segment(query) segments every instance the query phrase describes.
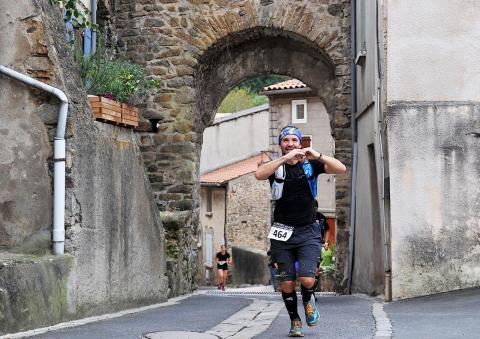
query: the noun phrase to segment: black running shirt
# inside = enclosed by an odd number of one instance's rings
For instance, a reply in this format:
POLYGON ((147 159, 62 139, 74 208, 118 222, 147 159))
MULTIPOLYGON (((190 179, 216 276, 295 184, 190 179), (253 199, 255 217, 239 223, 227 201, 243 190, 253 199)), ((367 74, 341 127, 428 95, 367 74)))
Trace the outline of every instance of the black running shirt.
MULTIPOLYGON (((315 222, 315 216, 314 199, 311 194, 309 186, 301 162, 294 165, 285 164, 286 177, 285 178, 282 197, 275 202, 274 217, 273 221, 292 226, 304 226, 315 222)), ((310 160, 315 178, 320 174, 325 173, 324 167, 324 163, 318 160, 310 160)), ((274 182, 275 173, 269 177, 270 185, 274 182)))

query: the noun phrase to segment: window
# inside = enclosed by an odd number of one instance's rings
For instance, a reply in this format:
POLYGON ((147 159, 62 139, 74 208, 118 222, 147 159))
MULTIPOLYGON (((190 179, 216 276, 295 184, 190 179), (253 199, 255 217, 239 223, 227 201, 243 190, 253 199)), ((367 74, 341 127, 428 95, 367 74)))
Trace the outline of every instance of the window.
POLYGON ((206 208, 206 214, 207 216, 211 216, 212 214, 212 188, 208 187, 207 186, 206 192, 207 196, 206 201, 207 199, 206 208))
POLYGON ((312 137, 308 135, 304 135, 302 136, 302 140, 301 147, 303 148, 307 148, 312 146, 312 137))
POLYGON ((292 123, 306 123, 307 121, 307 101, 304 99, 300 100, 292 100, 292 123))

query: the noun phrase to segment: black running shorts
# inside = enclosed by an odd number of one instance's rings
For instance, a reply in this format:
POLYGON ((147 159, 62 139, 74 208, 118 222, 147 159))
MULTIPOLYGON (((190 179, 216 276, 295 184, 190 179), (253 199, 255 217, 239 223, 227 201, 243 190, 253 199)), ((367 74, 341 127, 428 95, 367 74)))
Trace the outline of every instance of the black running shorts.
POLYGON ((319 260, 321 251, 321 233, 320 226, 316 223, 304 226, 295 227, 291 237, 285 242, 271 239, 271 252, 272 262, 278 264, 278 271, 277 275, 281 281, 292 281, 296 279, 296 276, 301 277, 314 277, 319 260), (298 273, 296 270, 295 263, 298 259, 298 273))

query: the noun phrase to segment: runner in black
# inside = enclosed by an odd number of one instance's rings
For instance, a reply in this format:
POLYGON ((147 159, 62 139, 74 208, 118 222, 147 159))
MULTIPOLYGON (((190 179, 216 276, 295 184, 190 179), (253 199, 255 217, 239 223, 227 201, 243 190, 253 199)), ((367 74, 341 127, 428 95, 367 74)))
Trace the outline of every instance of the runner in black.
POLYGON ((226 284, 228 275, 228 265, 231 264, 230 254, 226 251, 226 247, 225 245, 221 245, 221 251, 216 254, 217 269, 218 275, 218 289, 222 289, 224 292, 226 284))
POLYGON ((302 135, 296 127, 288 126, 281 130, 279 137, 279 143, 282 153, 282 157, 259 166, 255 175, 258 180, 269 179, 272 186, 272 198, 276 200, 274 215, 274 221, 269 234, 271 245, 272 260, 278 264, 278 272, 283 299, 291 321, 289 336, 304 337, 302 325, 297 309, 297 299, 295 289, 296 270, 294 261, 299 260, 298 275, 301 285, 302 299, 308 327, 318 325, 319 317, 313 296, 316 270, 321 246, 321 230, 315 220, 314 202, 316 193, 316 182, 317 176, 323 173, 342 174, 346 172, 346 167, 339 161, 316 151, 312 148, 301 148, 302 135))

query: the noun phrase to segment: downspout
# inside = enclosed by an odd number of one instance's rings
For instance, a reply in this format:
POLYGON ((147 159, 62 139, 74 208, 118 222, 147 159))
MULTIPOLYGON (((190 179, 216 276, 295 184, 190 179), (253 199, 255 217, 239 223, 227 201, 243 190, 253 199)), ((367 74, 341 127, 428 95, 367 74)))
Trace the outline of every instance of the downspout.
POLYGON ((356 188, 357 166, 357 158, 358 154, 357 143, 357 134, 356 115, 357 107, 356 64, 355 60, 356 56, 356 0, 352 0, 351 3, 351 78, 352 97, 351 102, 351 119, 353 155, 352 166, 351 191, 350 227, 349 238, 349 249, 348 272, 348 293, 351 293, 354 258, 355 221, 356 211, 356 188))
POLYGON ((64 226, 65 204, 65 141, 64 137, 68 110, 68 99, 64 92, 57 88, 51 86, 1 65, 0 66, 0 73, 26 84, 52 94, 60 100, 60 104, 56 135, 54 141, 54 188, 53 229, 52 233, 53 243, 53 255, 64 255, 64 249, 65 233, 64 226))
POLYGON ((224 245, 227 246, 227 207, 227 193, 229 185, 229 182, 227 182, 224 187, 225 188, 224 203, 224 245))
POLYGON ((93 27, 91 29, 91 55, 95 54, 96 48, 96 29, 94 26, 96 25, 97 9, 97 0, 91 0, 91 22, 93 27))

